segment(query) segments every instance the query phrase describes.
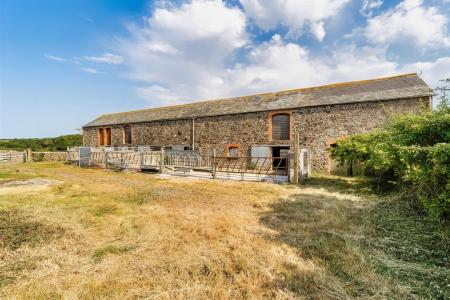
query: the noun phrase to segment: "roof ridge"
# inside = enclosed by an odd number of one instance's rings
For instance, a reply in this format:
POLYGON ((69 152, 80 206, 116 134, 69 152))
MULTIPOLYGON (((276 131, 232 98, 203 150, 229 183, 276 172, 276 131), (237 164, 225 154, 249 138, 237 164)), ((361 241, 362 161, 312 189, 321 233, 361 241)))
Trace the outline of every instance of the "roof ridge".
POLYGON ((238 100, 244 98, 261 96, 268 95, 281 95, 296 92, 311 90, 315 90, 325 88, 329 88, 349 85, 369 83, 371 82, 391 79, 403 77, 418 76, 417 73, 406 73, 397 75, 381 77, 370 79, 352 81, 342 82, 335 83, 323 85, 301 88, 262 93, 240 96, 225 98, 212 99, 179 104, 162 106, 156 107, 133 110, 123 112, 111 113, 100 115, 102 116, 106 116, 126 114, 130 113, 146 111, 154 109, 167 108, 178 108, 184 106, 189 106, 194 104, 211 102, 222 101, 231 101, 238 100))
POLYGON ((361 84, 370 82, 379 81, 397 78, 403 77, 418 76, 417 73, 406 73, 397 75, 381 77, 370 79, 358 80, 343 82, 334 83, 330 84, 309 87, 294 89, 275 92, 275 94, 280 94, 298 91, 309 90, 319 89, 323 88, 336 87, 350 85, 357 84, 361 84))

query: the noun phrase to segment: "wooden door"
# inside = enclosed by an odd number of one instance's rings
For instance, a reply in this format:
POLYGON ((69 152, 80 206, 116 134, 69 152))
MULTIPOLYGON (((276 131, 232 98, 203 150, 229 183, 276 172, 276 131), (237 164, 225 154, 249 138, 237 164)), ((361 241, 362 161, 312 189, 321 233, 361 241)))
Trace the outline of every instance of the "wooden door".
POLYGON ((104 146, 104 130, 103 128, 99 128, 98 131, 98 145, 100 146, 104 146))
POLYGON ((111 144, 111 128, 106 128, 106 140, 105 144, 106 146, 110 146, 111 144))

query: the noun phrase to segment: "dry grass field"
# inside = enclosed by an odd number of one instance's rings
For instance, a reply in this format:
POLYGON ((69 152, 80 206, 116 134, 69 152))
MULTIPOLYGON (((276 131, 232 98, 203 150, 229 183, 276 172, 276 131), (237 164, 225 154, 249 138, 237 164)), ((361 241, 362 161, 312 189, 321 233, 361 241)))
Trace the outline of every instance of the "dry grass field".
POLYGON ((0 294, 1 298, 28 299, 173 299, 312 298, 317 299, 380 298, 445 298, 450 295, 449 244, 448 228, 411 213, 408 207, 391 199, 372 196, 362 181, 321 176, 300 187, 277 184, 165 178, 155 175, 126 173, 70 167, 59 163, 31 163, 33 164, 0 165, 0 294))

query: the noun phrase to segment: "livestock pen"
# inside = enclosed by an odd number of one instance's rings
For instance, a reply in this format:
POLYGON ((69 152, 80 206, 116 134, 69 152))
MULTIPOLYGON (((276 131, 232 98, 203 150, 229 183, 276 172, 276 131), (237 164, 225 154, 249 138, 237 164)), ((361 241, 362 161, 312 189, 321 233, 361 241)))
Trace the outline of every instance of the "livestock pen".
POLYGON ((153 171, 163 174, 223 179, 284 182, 296 182, 305 180, 311 176, 311 158, 309 149, 300 149, 282 157, 254 157, 250 156, 234 157, 217 156, 216 151, 212 151, 211 155, 202 155, 195 151, 175 151, 156 146, 141 146, 137 147, 73 147, 67 149, 67 161, 83 167, 95 167, 115 170, 134 171, 153 171))

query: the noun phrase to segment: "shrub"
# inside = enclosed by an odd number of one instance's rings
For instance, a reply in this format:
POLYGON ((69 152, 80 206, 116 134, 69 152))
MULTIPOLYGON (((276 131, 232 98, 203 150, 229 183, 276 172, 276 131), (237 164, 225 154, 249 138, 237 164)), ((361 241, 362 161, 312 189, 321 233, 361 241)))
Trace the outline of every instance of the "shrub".
POLYGON ((419 203, 434 217, 442 217, 448 219, 450 213, 450 106, 444 101, 436 110, 425 110, 416 116, 412 114, 399 116, 394 116, 386 127, 366 134, 355 135, 338 142, 336 147, 330 149, 332 156, 342 163, 347 163, 354 160, 360 160, 364 174, 377 176, 377 192, 383 191, 387 188, 401 188, 410 192, 419 203))

